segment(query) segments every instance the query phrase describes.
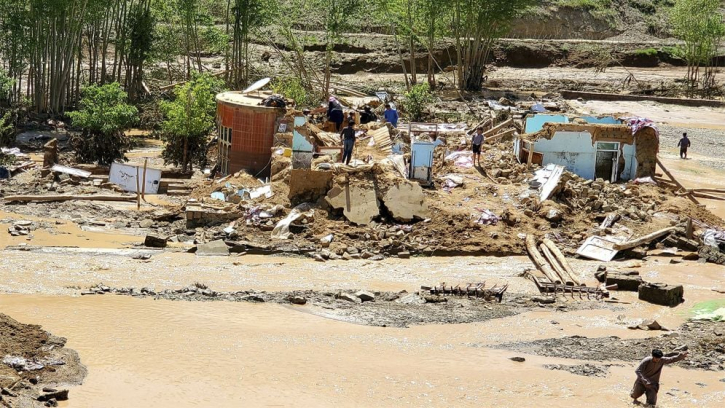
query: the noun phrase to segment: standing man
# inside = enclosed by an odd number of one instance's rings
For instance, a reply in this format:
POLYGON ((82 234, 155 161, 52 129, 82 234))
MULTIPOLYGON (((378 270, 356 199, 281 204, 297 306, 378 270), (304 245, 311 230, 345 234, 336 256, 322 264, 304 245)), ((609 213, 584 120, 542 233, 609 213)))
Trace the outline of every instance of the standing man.
POLYGON ((397 110, 393 109, 389 103, 385 103, 385 110, 384 115, 385 121, 391 123, 394 128, 397 128, 397 125, 399 117, 397 110))
POLYGON ((480 167, 481 146, 484 141, 483 127, 478 127, 472 138, 473 162, 475 167, 477 162, 479 167, 480 167))
POLYGON ((635 382, 630 396, 634 399, 633 403, 639 404, 638 398, 646 393, 646 404, 653 407, 657 404, 657 394, 659 390, 659 380, 662 369, 664 365, 676 362, 682 360, 688 356, 688 351, 682 352, 673 357, 663 357, 662 350, 654 349, 651 356, 644 358, 638 367, 635 371, 637 378, 635 382))
POLYGON ((355 121, 348 121, 348 127, 342 130, 341 134, 341 138, 343 142, 343 155, 342 162, 349 165, 353 151, 356 139, 356 134, 354 127, 355 121))
POLYGON ((676 146, 680 147, 680 155, 681 159, 687 159, 687 149, 690 147, 691 143, 688 137, 687 138, 687 133, 683 133, 683 134, 682 138, 678 141, 678 145, 676 146))
POLYGON ((342 106, 338 100, 334 97, 330 97, 329 100, 327 115, 329 121, 335 123, 336 131, 340 131, 343 123, 344 115, 342 106))

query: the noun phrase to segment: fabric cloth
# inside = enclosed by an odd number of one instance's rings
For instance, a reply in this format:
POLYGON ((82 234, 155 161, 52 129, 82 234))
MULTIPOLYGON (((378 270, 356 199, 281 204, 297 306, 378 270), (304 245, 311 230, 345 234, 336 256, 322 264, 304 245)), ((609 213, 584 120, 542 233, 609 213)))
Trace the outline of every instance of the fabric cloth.
POLYGON ((397 128, 397 124, 399 119, 399 116, 397 110, 395 110, 391 108, 392 109, 389 109, 385 110, 384 115, 385 120, 390 123, 395 127, 397 128))
POLYGON ((687 357, 681 353, 673 357, 662 357, 656 363, 653 357, 649 356, 643 359, 635 371, 637 378, 632 389, 631 397, 635 399, 645 393, 647 394, 647 403, 652 405, 656 404, 657 397, 657 393, 659 389, 659 381, 662 369, 664 365, 673 363, 681 360, 687 357))
POLYGON ((480 146, 484 141, 484 135, 481 133, 474 133, 473 137, 472 138, 472 144, 474 145, 478 145, 480 146))
POLYGON ((343 142, 343 155, 342 162, 349 165, 354 147, 355 141, 354 139, 345 139, 343 142))
POLYGON ((634 136, 640 130, 645 127, 649 127, 653 129, 659 142, 659 131, 655 123, 651 120, 646 118, 636 117, 630 117, 626 118, 620 118, 620 120, 624 121, 631 130, 634 136))
POLYGON ((346 141, 350 140, 354 142, 356 139, 356 132, 354 128, 350 127, 346 127, 346 128, 342 130, 341 135, 342 136, 344 141, 346 141))

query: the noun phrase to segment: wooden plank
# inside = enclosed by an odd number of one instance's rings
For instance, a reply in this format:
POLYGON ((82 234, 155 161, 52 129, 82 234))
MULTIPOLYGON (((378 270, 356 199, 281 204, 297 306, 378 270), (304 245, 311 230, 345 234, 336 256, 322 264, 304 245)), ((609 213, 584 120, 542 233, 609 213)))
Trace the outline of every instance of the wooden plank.
POLYGON ((56 172, 67 174, 74 176, 84 178, 89 178, 92 174, 91 172, 75 168, 55 164, 51 167, 51 171, 56 172))
POLYGON ((77 195, 49 195, 45 196, 41 195, 19 195, 15 196, 7 196, 2 199, 7 202, 47 202, 70 201, 135 201, 136 197, 132 195, 120 196, 94 195, 79 196, 77 195))
MULTIPOLYGON (((667 176, 681 189, 685 191, 687 191, 687 189, 675 179, 675 178, 664 166, 658 157, 657 156, 656 161, 657 163, 667 176)), ((694 197, 690 194, 688 194, 687 197, 696 204, 700 205, 700 202, 694 197)))
POLYGON ((658 238, 677 230, 677 227, 669 227, 664 229, 656 231, 652 233, 628 242, 623 243, 614 245, 614 249, 619 251, 633 248, 641 245, 646 244, 658 238))
POLYGON ((513 126, 513 119, 508 119, 495 127, 485 132, 484 133, 484 137, 488 137, 496 134, 501 130, 506 127, 511 126, 513 126))
POLYGON ((536 246, 535 237, 530 234, 526 236, 526 244, 527 250, 531 258, 534 263, 546 276, 552 283, 557 283, 561 284, 561 280, 557 278, 556 274, 549 265, 538 250, 536 246))
POLYGON ((574 283, 568 275, 564 269, 559 263, 548 247, 542 243, 539 247, 544 256, 544 258, 548 261, 552 268, 560 279, 562 283, 568 286, 574 286, 574 283))
POLYGON ((569 263, 564 255, 556 245, 554 242, 547 238, 543 238, 542 243, 549 249, 556 259, 561 265, 567 274, 574 283, 578 286, 583 286, 580 280, 576 276, 573 269, 569 263))

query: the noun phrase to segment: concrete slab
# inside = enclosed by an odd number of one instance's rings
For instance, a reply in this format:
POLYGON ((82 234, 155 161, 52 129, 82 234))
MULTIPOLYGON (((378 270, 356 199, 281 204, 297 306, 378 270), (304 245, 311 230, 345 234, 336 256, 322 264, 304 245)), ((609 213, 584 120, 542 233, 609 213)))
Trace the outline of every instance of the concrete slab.
POLYGON ((406 181, 401 181, 390 187, 383 197, 383 202, 394 219, 401 222, 409 222, 415 219, 423 219, 429 216, 429 209, 421 186, 417 183, 406 181))
POLYGON ((290 191, 288 197, 293 205, 305 202, 315 202, 320 198, 325 196, 332 186, 333 173, 326 171, 318 171, 298 169, 293 169, 290 175, 290 191))
POLYGON ((201 244, 197 246, 196 256, 229 256, 229 250, 224 241, 220 240, 216 240, 205 244, 201 244))
POLYGON ((327 193, 326 200, 329 205, 336 209, 342 208, 345 216, 349 221, 359 225, 366 225, 379 215, 379 208, 375 190, 373 186, 355 185, 348 185, 344 186, 335 186, 327 193))

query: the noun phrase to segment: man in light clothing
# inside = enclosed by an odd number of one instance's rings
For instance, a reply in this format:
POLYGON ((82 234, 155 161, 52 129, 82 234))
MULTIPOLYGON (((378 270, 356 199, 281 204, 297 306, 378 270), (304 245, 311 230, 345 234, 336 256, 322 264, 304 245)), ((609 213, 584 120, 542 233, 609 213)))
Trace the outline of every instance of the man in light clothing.
POLYGON ((637 377, 630 395, 633 399, 635 404, 639 404, 638 398, 646 393, 646 402, 648 406, 655 407, 657 400, 657 394, 659 390, 659 380, 662 369, 664 365, 673 363, 682 360, 688 356, 688 351, 679 353, 677 356, 669 357, 663 357, 662 351, 655 349, 649 357, 644 358, 635 371, 637 377))
POLYGON ((472 142, 473 160, 474 166, 478 165, 480 167, 481 146, 484 141, 483 127, 478 127, 472 138, 472 142))

